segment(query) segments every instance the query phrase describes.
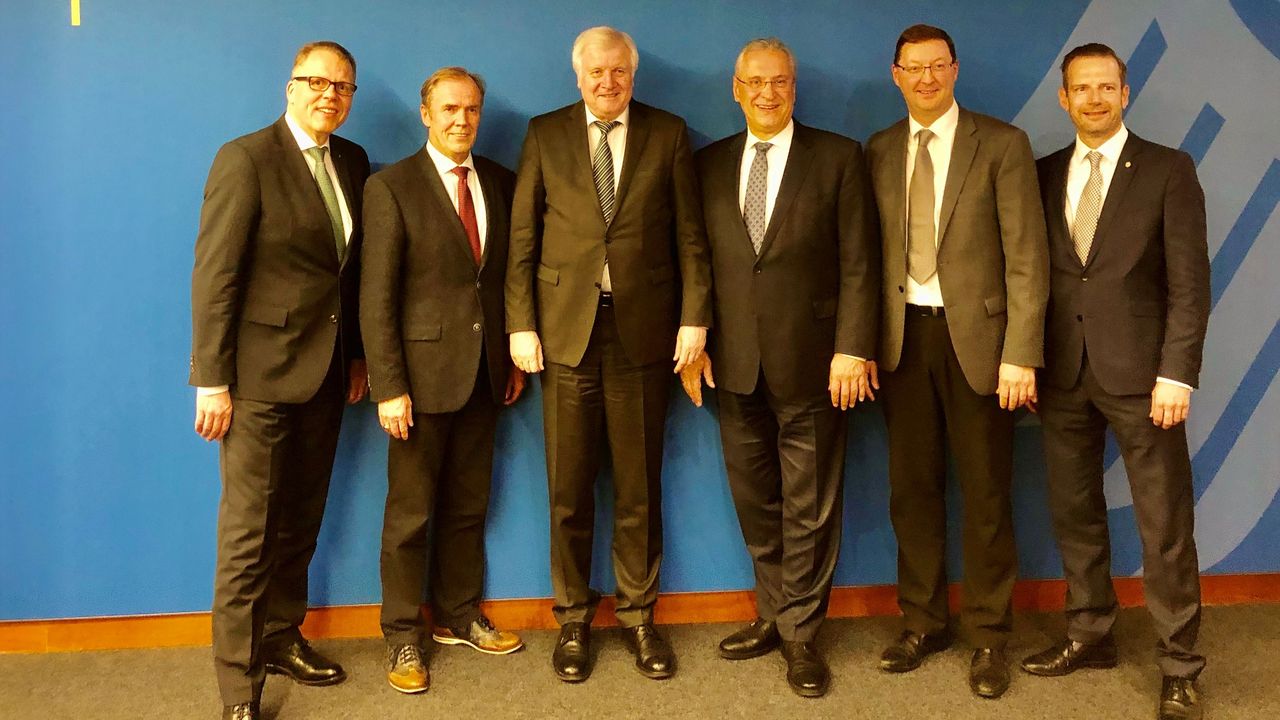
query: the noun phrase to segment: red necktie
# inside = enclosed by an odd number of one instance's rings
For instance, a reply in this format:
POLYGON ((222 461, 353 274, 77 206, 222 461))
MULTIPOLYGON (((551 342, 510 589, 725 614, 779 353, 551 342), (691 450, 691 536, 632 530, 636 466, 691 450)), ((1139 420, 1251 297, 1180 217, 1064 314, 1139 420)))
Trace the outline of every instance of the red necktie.
POLYGON ((482 251, 480 243, 478 225, 474 206, 467 181, 468 167, 458 166, 450 171, 458 177, 457 193, 458 203, 458 213, 467 236, 475 261, 478 266, 481 262, 482 251))

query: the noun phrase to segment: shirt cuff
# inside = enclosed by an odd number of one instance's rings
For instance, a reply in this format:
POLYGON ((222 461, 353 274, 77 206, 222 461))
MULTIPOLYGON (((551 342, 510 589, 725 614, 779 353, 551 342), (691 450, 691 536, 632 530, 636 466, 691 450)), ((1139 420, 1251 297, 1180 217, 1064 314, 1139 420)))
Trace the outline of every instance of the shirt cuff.
POLYGON ((858 361, 865 362, 867 359, 857 356, 838 352, 834 354, 838 356, 854 359, 858 361))
POLYGON ((197 397, 203 397, 215 395, 229 391, 229 385, 221 385, 223 386, 205 387, 196 387, 196 393, 197 397))
POLYGON ((1156 379, 1157 383, 1166 383, 1194 391, 1196 389, 1188 384, 1167 378, 1158 376, 1156 379))

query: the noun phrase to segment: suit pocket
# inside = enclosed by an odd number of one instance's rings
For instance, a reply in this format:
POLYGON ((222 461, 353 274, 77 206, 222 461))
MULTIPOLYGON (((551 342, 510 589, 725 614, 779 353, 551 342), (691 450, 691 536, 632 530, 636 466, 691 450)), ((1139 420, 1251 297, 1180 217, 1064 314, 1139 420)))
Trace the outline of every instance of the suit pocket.
POLYGON ((267 305, 247 306, 244 311, 244 319, 253 323, 275 327, 285 327, 287 322, 288 310, 284 308, 267 305))
POLYGON ((674 269, 669 265, 649 269, 650 284, 657 285, 669 282, 674 278, 674 269))
POLYGON ((405 339, 409 341, 437 341, 441 338, 442 332, 442 326, 439 324, 423 323, 411 323, 406 326, 404 334, 405 339))
POLYGON ((815 319, 823 319, 832 317, 836 314, 837 302, 837 298, 826 298, 828 299, 818 300, 812 303, 814 315, 815 319))
POLYGON ((994 316, 1006 312, 1007 308, 1007 301, 1006 297, 1002 295, 988 298, 984 300, 984 305, 988 316, 994 316))
POLYGON ((540 263, 537 268, 536 275, 539 280, 549 283, 553 285, 558 285, 559 277, 558 271, 545 265, 540 263))

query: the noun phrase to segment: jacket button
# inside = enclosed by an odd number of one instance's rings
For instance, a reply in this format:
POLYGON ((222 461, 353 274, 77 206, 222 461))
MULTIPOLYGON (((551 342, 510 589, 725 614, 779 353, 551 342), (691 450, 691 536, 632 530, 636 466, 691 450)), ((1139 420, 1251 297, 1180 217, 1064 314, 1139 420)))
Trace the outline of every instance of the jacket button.
POLYGON ((481 281, 477 280, 475 284, 476 289, 480 289, 482 285, 481 281))
POLYGON ((338 318, 336 314, 332 314, 329 316, 329 320, 331 324, 335 324, 338 322, 338 318))
POLYGON ((1087 282, 1089 278, 1086 276, 1082 276, 1082 282, 1087 282))
POLYGON ((757 267, 758 268, 754 268, 754 273, 756 274, 760 274, 762 273, 762 269, 757 267))
POLYGON ((478 332, 481 330, 481 324, 479 323, 474 323, 472 327, 473 331, 478 332))
POLYGON ((898 287, 898 291, 901 293, 905 292, 905 290, 903 286, 899 285, 898 287))
POLYGON ((1078 314, 1076 317, 1076 318, 1078 322, 1082 322, 1083 318, 1082 315, 1078 314))

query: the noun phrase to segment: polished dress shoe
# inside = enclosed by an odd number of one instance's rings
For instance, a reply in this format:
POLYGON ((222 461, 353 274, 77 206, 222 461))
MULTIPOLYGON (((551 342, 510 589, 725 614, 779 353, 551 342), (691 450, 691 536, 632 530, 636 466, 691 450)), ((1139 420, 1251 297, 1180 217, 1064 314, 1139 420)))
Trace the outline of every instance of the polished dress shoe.
POLYGON ((313 648, 305 640, 297 640, 289 645, 271 650, 264 650, 264 664, 267 672, 286 675, 300 684, 312 686, 322 686, 340 683, 346 678, 346 673, 339 664, 326 658, 313 648))
POLYGON ((1010 682, 1010 675, 1007 658, 1002 650, 990 648, 979 648, 974 651, 971 661, 969 683, 971 691, 980 698, 993 699, 1000 697, 1008 689, 1010 682))
POLYGON ((590 627, 584 622, 570 622, 562 626, 552 658, 553 670, 559 679, 566 682, 579 682, 588 678, 592 669, 590 654, 590 627))
POLYGON ((1203 716, 1203 709, 1199 701, 1199 694, 1193 679, 1166 675, 1163 679, 1160 701, 1158 708, 1157 720, 1200 720, 1203 716))
POLYGON ((485 654, 503 655, 515 652, 525 645, 516 633, 496 629, 487 617, 481 615, 467 626, 457 628, 439 627, 433 628, 433 640, 438 643, 449 645, 465 645, 485 654))
POLYGON ((406 694, 415 694, 428 691, 430 679, 428 671, 420 648, 412 644, 395 645, 390 648, 390 667, 387 677, 389 685, 397 691, 406 694))
POLYGON ((780 640, 776 622, 757 618, 754 622, 724 638, 718 646, 721 657, 731 660, 740 660, 758 657, 768 653, 778 647, 780 640))
POLYGON ((1082 668, 1114 668, 1117 664, 1117 649, 1112 639, 1108 637, 1097 643, 1088 644, 1069 640, 1022 659, 1021 666, 1024 671, 1034 675, 1052 677, 1064 676, 1082 668))
POLYGON ((259 720, 261 717, 258 704, 253 702, 248 702, 223 707, 222 720, 259 720))
POLYGON ((664 679, 672 676, 675 669, 675 658, 671 647, 652 625, 647 623, 624 629, 624 634, 630 647, 636 658, 635 666, 643 676, 653 679, 664 679))
POLYGON ((787 675, 787 683, 795 693, 803 697, 820 697, 826 693, 829 685, 829 670, 812 642, 781 641, 781 649, 788 666, 787 675))
POLYGON ((880 668, 888 672, 901 673, 910 671, 919 667, 927 656, 947 649, 951 643, 951 637, 946 634, 923 635, 909 630, 904 630, 896 642, 884 650, 880 659, 880 668))

